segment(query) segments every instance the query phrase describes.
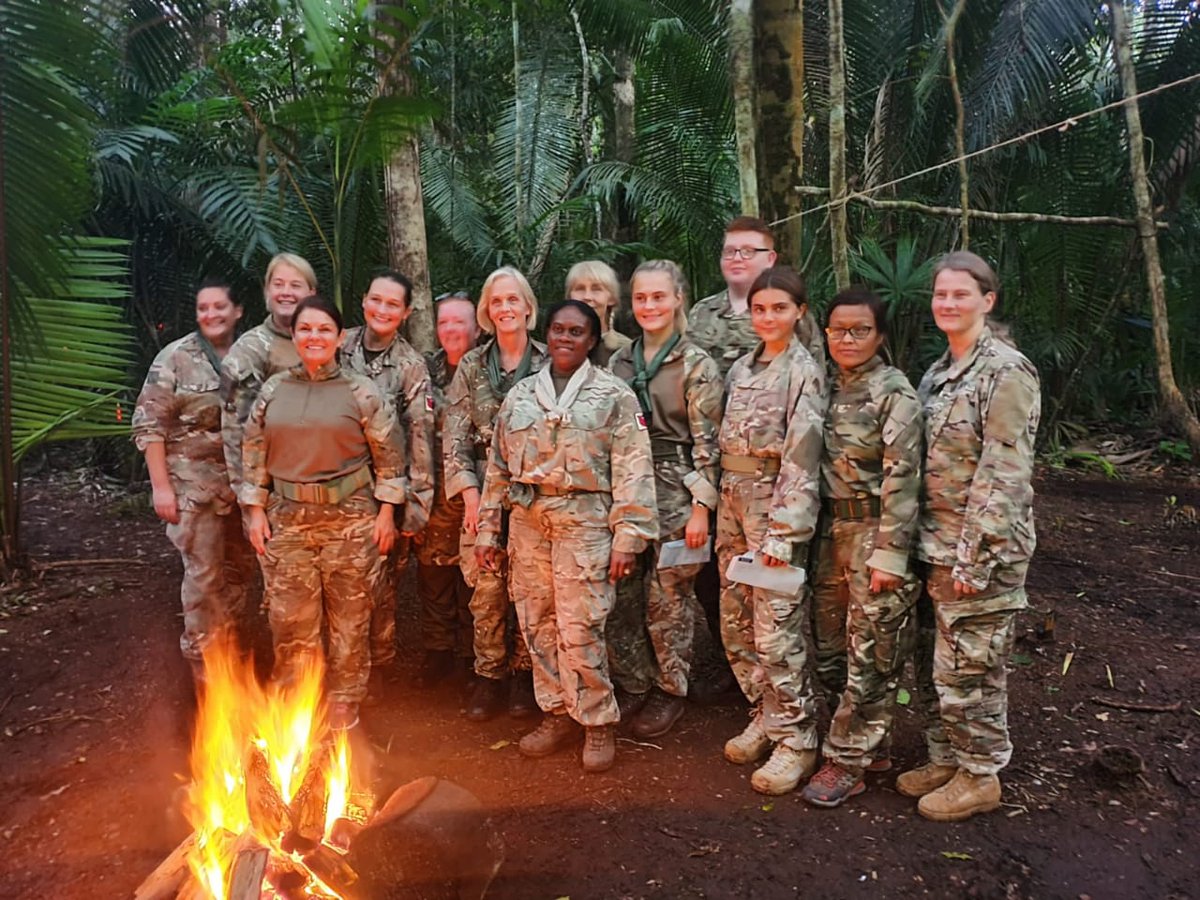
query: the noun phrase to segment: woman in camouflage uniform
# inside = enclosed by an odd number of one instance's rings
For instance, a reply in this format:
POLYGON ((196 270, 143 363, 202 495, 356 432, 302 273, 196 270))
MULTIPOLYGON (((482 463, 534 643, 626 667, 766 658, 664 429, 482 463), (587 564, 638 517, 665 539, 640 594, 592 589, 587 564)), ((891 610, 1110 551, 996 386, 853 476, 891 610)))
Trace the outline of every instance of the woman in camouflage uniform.
POLYGON ((302 667, 321 657, 322 624, 328 627, 328 690, 331 726, 353 728, 366 689, 370 666, 368 639, 370 618, 382 564, 396 537, 394 506, 407 502, 403 440, 393 409, 367 377, 341 370, 335 357, 343 336, 341 314, 332 303, 314 294, 297 304, 291 327, 300 364, 267 380, 246 423, 243 458, 244 479, 240 500, 247 513, 249 539, 261 557, 275 653, 274 679, 292 681, 302 667))
POLYGON ((612 321, 619 302, 620 290, 616 273, 610 266, 600 260, 585 260, 573 265, 566 275, 565 285, 566 297, 584 302, 596 312, 601 322, 602 330, 601 338, 593 352, 591 361, 598 365, 607 366, 612 355, 617 351, 630 345, 632 339, 612 328, 612 321))
POLYGON ((537 375, 520 382, 507 396, 498 416, 480 512, 476 562, 494 571, 503 552, 502 510, 511 507, 508 546, 518 613, 533 658, 536 696, 545 716, 539 728, 520 739, 519 751, 529 757, 547 756, 575 741, 581 724, 587 729, 582 761, 586 772, 604 771, 612 765, 615 749, 613 727, 620 717, 609 677, 604 625, 615 599, 613 584, 632 572, 636 555, 658 536, 649 438, 635 395, 621 380, 587 360, 601 333, 596 313, 580 301, 565 300, 550 310, 547 330, 550 361, 537 375))
POLYGON ((481 490, 498 409, 513 385, 540 370, 546 361, 545 345, 531 339, 537 318, 537 301, 525 277, 513 267, 501 267, 485 279, 476 313, 479 326, 494 338, 463 356, 448 390, 443 437, 443 456, 446 497, 462 497, 464 508, 461 550, 461 563, 465 580, 473 587, 471 610, 474 622, 475 674, 479 677, 467 705, 467 718, 482 722, 498 714, 507 698, 509 715, 519 718, 536 715, 529 655, 509 598, 505 563, 501 560, 494 572, 477 570, 474 549, 481 490))
MULTIPOLYGON (((361 300, 365 325, 347 330, 338 356, 344 369, 369 377, 386 400, 392 404, 405 437, 407 499, 402 522, 397 523, 402 536, 411 538, 423 529, 428 521, 434 490, 433 451, 434 403, 425 360, 399 333, 411 310, 412 284, 401 272, 385 270, 374 276, 361 300)), ((371 672, 369 696, 373 702, 381 697, 384 672, 394 664, 396 656, 396 569, 406 566, 408 541, 400 541, 385 561, 371 623, 371 672)))
POLYGON ((813 605, 816 674, 834 711, 823 751, 826 763, 803 789, 802 798, 815 806, 834 807, 864 790, 863 773, 891 766, 886 753, 898 683, 915 623, 913 608, 920 587, 909 558, 917 524, 922 455, 922 415, 917 395, 903 373, 883 361, 887 331, 886 309, 879 297, 864 289, 852 288, 835 295, 828 312, 828 350, 837 367, 824 428, 824 452, 822 460, 822 532, 818 543, 813 605))
MULTIPOLYGON (((633 388, 648 424, 653 456, 660 537, 642 557, 643 578, 624 580, 618 588, 617 609, 640 612, 623 622, 609 624, 609 640, 624 643, 623 629, 648 634, 652 650, 633 662, 645 670, 647 686, 653 685, 647 703, 634 714, 632 731, 643 740, 666 734, 683 713, 687 693, 694 627, 695 579, 703 564, 698 562, 661 569, 657 566, 663 542, 684 540, 691 549, 709 544, 709 514, 717 507, 719 474, 717 440, 724 399, 723 384, 715 361, 686 338, 685 279, 677 264, 663 259, 642 263, 631 276, 632 311, 643 333, 630 347, 618 350, 610 360, 609 369, 633 388)), ((626 661, 614 659, 614 669, 626 661)), ((645 642, 633 640, 635 648, 645 642)))
POLYGON ((184 630, 179 643, 197 678, 202 678, 202 652, 215 638, 234 635, 236 619, 243 610, 255 563, 242 532, 241 519, 225 465, 221 433, 221 403, 218 390, 221 361, 230 349, 243 309, 233 298, 229 284, 209 279, 197 291, 195 309, 198 329, 166 346, 152 361, 131 422, 135 445, 144 453, 152 486, 154 511, 166 524, 166 534, 181 554, 184 572, 181 590, 184 630))
POLYGON ((977 255, 961 251, 946 255, 935 265, 932 310, 937 327, 947 336, 949 349, 926 373, 918 389, 925 413, 925 469, 916 555, 925 565, 925 591, 918 608, 922 616, 922 649, 928 650, 926 620, 937 623, 932 652, 918 654, 919 687, 926 698, 936 686, 937 703, 926 705, 928 764, 899 776, 899 793, 919 798, 918 812, 935 821, 958 821, 999 807, 1001 787, 997 774, 1011 759, 1012 747, 1008 736, 1006 666, 1014 642, 1016 613, 1027 606, 1024 582, 1035 544, 1032 480, 1036 431, 1040 415, 1040 387, 1037 372, 1029 360, 989 328, 988 317, 996 302, 1000 284, 992 268, 977 255))
POLYGON ((716 538, 722 580, 721 617, 723 643, 741 689, 753 706, 751 723, 725 745, 725 758, 739 764, 753 762, 772 749, 771 758, 750 778, 753 789, 768 794, 786 794, 815 771, 817 758, 816 704, 806 665, 806 586, 791 594, 734 582, 727 575, 732 558, 752 550, 767 567, 805 566, 816 529, 820 502, 818 485, 826 395, 825 373, 795 334, 795 323, 808 312, 804 279, 786 266, 767 269, 756 278, 749 295, 750 320, 761 341, 757 348, 734 362, 727 379, 727 402, 719 437, 722 474, 716 538))

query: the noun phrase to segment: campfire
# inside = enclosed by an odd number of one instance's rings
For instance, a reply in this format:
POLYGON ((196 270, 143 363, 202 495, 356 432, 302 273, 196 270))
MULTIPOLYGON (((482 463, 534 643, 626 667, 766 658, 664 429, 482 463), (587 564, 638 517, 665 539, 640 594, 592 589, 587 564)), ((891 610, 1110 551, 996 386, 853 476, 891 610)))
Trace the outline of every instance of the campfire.
POLYGON ((411 895, 482 898, 503 859, 503 845, 474 796, 452 783, 429 776, 397 788, 377 810, 370 763, 355 764, 351 746, 368 747, 364 739, 328 728, 323 692, 324 666, 316 659, 293 684, 261 686, 249 665, 226 647, 216 647, 205 655, 205 674, 190 757, 191 781, 187 787, 183 810, 193 831, 137 889, 134 900, 298 900, 304 898, 359 900, 411 895))
POLYGON ((308 666, 293 684, 260 686, 251 669, 225 647, 215 647, 205 658, 205 675, 190 760, 192 777, 183 810, 194 831, 139 889, 137 898, 176 896, 209 900, 243 900, 265 898, 343 898, 358 876, 344 859, 352 836, 363 827, 374 811, 367 772, 355 782, 348 733, 331 731, 326 723, 322 689, 324 672, 320 659, 308 666))

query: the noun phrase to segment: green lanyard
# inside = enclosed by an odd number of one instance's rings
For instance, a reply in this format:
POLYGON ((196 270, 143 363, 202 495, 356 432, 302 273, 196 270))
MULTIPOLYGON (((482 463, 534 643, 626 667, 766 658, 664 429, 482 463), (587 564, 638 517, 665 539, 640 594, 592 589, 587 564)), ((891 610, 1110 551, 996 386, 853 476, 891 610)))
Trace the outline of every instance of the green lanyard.
POLYGON ((630 349, 635 374, 630 384, 638 398, 642 410, 649 423, 652 416, 651 398, 649 392, 649 384, 657 374, 663 363, 683 337, 677 332, 657 353, 648 365, 645 362, 643 348, 643 338, 637 338, 630 349))
POLYGON ((501 370, 499 346, 494 340, 486 352, 486 362, 485 369, 488 380, 494 395, 499 399, 504 399, 509 389, 519 381, 531 374, 533 344, 532 340, 527 340, 527 345, 523 356, 515 372, 509 377, 501 370))
POLYGON ((207 339, 197 331, 197 338, 202 350, 218 376, 221 376, 222 362, 215 349, 207 339))

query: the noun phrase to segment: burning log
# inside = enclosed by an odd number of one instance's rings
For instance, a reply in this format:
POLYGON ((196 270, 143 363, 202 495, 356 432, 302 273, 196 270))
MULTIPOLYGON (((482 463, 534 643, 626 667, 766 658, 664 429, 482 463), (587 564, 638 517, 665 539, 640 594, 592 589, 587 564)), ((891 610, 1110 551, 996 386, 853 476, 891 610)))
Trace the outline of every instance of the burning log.
POLYGON ((290 852, 306 853, 318 846, 323 836, 327 803, 327 785, 326 774, 330 753, 330 745, 326 744, 313 753, 303 780, 290 806, 290 816, 293 826, 283 840, 283 848, 290 852))
POLYGON ((305 866, 322 882, 335 890, 338 894, 347 895, 350 889, 358 880, 358 874, 338 852, 323 844, 318 844, 315 850, 303 857, 305 866))
POLYGON ((263 750, 256 744, 252 743, 247 753, 245 764, 245 782, 246 802, 249 818, 254 827, 261 835, 273 839, 278 839, 291 829, 291 815, 272 778, 267 758, 263 750))
POLYGON ((505 852, 503 842, 487 817, 479 800, 460 786, 431 776, 410 783, 396 790, 365 829, 355 837, 346 861, 359 873, 358 894, 377 900, 409 900, 413 898, 437 898, 441 900, 481 900, 502 863, 505 852))
POLYGON ((266 879, 282 900, 304 900, 309 896, 306 892, 306 887, 309 881, 308 874, 297 864, 289 858, 277 854, 270 857, 267 868, 266 879))
POLYGON ((135 890, 134 900, 167 900, 175 897, 190 876, 188 865, 188 856, 195 844, 195 835, 191 834, 183 840, 135 890))
POLYGON ((261 844, 249 831, 239 836, 234 848, 234 860, 230 872, 228 889, 226 893, 228 900, 259 900, 270 854, 269 849, 261 844))

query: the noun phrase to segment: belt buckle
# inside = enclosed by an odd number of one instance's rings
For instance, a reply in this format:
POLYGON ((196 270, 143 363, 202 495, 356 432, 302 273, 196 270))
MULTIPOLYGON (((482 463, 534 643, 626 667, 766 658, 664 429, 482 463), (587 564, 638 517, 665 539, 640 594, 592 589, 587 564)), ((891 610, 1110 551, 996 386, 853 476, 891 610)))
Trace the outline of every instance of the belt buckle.
POLYGON ((306 503, 321 503, 321 487, 315 484, 301 483, 298 492, 300 501, 306 503))

